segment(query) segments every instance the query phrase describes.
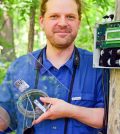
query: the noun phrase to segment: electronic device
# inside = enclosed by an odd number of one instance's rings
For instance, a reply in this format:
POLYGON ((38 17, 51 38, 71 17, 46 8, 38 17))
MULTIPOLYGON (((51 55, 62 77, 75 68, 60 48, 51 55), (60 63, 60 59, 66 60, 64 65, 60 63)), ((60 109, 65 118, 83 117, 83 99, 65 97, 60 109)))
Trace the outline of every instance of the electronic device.
POLYGON ((41 110, 45 113, 46 112, 46 108, 37 100, 35 98, 34 103, 40 110, 41 110))
POLYGON ((96 24, 94 36, 94 45, 93 62, 93 67, 104 68, 119 68, 120 66, 120 21, 114 21, 110 22, 105 22, 100 24, 96 24))

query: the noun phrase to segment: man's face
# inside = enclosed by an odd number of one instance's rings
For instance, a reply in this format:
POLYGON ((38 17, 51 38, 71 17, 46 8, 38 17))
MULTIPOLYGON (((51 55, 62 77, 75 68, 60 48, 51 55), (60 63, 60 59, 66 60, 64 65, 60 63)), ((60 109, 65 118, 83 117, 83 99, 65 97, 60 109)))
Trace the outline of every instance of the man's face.
POLYGON ((43 28, 47 38, 47 45, 49 45, 49 44, 57 48, 62 48, 60 49, 66 48, 73 44, 74 40, 76 37, 79 27, 80 22, 79 19, 78 11, 76 2, 73 0, 49 0, 47 3, 47 9, 45 15, 41 17, 40 18, 41 27, 43 28))

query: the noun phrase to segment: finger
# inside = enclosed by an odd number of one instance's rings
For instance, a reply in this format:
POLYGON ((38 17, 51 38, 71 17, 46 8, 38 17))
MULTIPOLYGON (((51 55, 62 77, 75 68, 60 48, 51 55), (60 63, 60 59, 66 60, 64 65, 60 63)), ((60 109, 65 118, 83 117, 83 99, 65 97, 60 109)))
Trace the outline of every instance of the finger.
POLYGON ((39 123, 47 119, 48 119, 49 115, 49 114, 50 113, 46 112, 44 113, 37 119, 32 122, 32 125, 38 124, 39 123))
POLYGON ((40 97, 40 100, 44 103, 54 104, 56 101, 55 102, 56 99, 55 98, 45 97, 40 97))

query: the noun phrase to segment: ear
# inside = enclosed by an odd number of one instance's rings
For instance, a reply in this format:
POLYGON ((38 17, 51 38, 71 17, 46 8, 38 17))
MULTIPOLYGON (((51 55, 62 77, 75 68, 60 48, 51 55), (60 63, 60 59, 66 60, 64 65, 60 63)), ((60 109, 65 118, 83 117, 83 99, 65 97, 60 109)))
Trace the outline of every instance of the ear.
POLYGON ((41 16, 39 18, 40 25, 43 30, 44 28, 44 18, 45 17, 41 16))

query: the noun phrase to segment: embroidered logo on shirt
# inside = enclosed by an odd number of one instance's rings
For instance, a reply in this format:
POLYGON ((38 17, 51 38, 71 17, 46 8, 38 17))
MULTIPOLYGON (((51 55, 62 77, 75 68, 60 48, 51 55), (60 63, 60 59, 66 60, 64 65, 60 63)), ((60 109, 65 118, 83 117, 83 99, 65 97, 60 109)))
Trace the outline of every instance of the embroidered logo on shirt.
POLYGON ((80 97, 72 97, 72 101, 79 100, 83 99, 80 97))

